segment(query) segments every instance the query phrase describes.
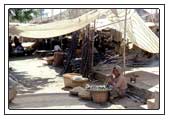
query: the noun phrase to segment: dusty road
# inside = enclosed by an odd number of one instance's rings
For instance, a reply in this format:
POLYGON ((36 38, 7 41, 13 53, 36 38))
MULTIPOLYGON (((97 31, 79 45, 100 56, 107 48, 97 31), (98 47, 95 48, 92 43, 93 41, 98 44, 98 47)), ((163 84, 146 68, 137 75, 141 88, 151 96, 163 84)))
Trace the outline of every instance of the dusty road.
MULTIPOLYGON (((18 80, 20 84, 18 87, 18 93, 12 104, 10 104, 10 109, 97 109, 95 108, 102 109, 144 109, 142 104, 137 102, 135 102, 130 99, 126 97, 118 101, 114 104, 108 103, 104 105, 102 105, 96 104, 90 101, 85 101, 80 99, 76 97, 70 96, 68 90, 63 89, 64 87, 63 77, 58 75, 61 71, 61 68, 55 68, 51 66, 46 65, 45 61, 42 60, 37 58, 17 58, 15 59, 11 59, 9 62, 9 67, 12 67, 12 74, 14 74, 18 80)), ((145 70, 151 71, 155 72, 153 71, 156 69, 156 74, 159 73, 156 68, 149 68, 145 70)))

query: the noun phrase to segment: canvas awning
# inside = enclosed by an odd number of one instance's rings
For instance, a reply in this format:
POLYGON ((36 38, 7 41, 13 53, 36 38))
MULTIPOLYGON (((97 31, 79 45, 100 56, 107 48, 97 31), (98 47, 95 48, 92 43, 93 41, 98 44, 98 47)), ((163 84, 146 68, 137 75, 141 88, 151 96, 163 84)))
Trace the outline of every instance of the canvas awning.
MULTIPOLYGON (((139 47, 140 48, 151 53, 159 53, 159 39, 151 30, 137 13, 137 12, 132 9, 128 9, 127 20, 127 29, 126 33, 128 41, 127 39, 127 41, 132 43, 139 47)), ((117 12, 117 14, 111 14, 107 17, 109 18, 104 20, 99 20, 97 21, 101 24, 103 21, 103 26, 101 25, 96 25, 97 27, 97 29, 112 28, 122 32, 123 34, 124 30, 124 22, 125 10, 123 9, 118 9, 117 12)))
MULTIPOLYGON (((124 32, 124 23, 125 9, 118 9, 114 10, 106 9, 96 9, 98 10, 93 10, 77 18, 68 20, 57 21, 50 23, 42 24, 38 25, 22 26, 18 26, 16 27, 19 32, 20 32, 19 35, 23 37, 34 38, 47 38, 59 36, 73 32, 78 30, 82 28, 99 18, 99 16, 104 14, 106 15, 108 20, 114 24, 109 25, 109 27, 117 29, 119 31, 124 32)), ((131 42, 140 48, 151 53, 159 53, 159 39, 145 24, 145 23, 137 13, 137 12, 132 9, 128 9, 127 20, 127 37, 129 42, 131 42)))
POLYGON ((73 19, 58 21, 57 21, 50 23, 42 24, 38 25, 24 26, 19 26, 16 28, 20 31, 23 31, 20 34, 20 36, 24 37, 33 38, 47 38, 59 36, 73 32, 78 30, 84 27, 89 24, 96 19, 99 18, 100 15, 107 12, 110 9, 99 9, 97 10, 93 10, 77 18, 73 19))
MULTIPOLYGON (((129 42, 131 42, 140 48, 151 53, 159 53, 159 39, 156 35, 156 34, 152 32, 152 31, 145 23, 142 19, 137 13, 137 12, 132 9, 130 9, 128 10, 127 23, 127 37, 129 42)), ((118 16, 114 16, 111 18, 112 22, 121 21, 113 25, 114 27, 122 32, 124 32, 124 21, 122 21, 124 17, 125 13, 123 9, 119 9, 117 10, 118 16), (120 15, 122 16, 119 16, 120 15)))

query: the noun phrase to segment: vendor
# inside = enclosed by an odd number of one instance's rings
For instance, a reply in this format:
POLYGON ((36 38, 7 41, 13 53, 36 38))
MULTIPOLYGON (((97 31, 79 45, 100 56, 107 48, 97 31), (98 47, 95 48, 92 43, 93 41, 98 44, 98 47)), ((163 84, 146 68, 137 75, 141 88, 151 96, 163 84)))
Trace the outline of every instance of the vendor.
POLYGON ((127 87, 127 83, 125 77, 123 76, 123 72, 120 66, 117 65, 113 68, 112 73, 111 79, 108 83, 108 85, 112 87, 112 91, 110 93, 110 101, 113 102, 114 98, 121 97, 123 97, 125 94, 127 87))

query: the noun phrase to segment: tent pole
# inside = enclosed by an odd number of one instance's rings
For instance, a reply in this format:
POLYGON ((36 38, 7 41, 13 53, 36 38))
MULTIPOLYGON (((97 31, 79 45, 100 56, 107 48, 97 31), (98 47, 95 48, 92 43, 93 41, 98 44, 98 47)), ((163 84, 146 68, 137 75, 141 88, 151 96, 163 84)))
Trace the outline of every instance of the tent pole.
POLYGON ((94 27, 93 25, 94 28, 92 36, 92 60, 91 65, 92 63, 91 68, 93 68, 94 64, 94 42, 95 32, 96 20, 94 20, 94 27))
POLYGON ((126 63, 126 34, 127 20, 127 9, 125 9, 125 15, 124 28, 124 34, 123 47, 123 72, 125 76, 126 63))

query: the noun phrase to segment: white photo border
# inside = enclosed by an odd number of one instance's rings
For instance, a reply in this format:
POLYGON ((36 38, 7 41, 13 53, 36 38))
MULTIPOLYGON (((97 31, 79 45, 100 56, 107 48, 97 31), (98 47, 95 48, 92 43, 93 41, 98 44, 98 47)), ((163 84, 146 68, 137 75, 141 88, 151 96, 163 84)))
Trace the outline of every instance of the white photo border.
POLYGON ((165 4, 112 4, 114 5, 108 4, 99 5, 97 4, 70 4, 71 5, 62 4, 58 5, 50 4, 43 5, 45 4, 4 4, 4 24, 5 22, 4 29, 5 33, 3 34, 5 35, 4 42, 4 50, 5 64, 4 68, 5 72, 4 77, 5 75, 4 82, 4 103, 4 114, 7 115, 34 115, 34 114, 39 115, 53 115, 51 114, 58 115, 165 115, 165 47, 165 4), (48 109, 34 110, 35 109, 27 110, 11 110, 9 109, 8 98, 8 68, 9 64, 8 57, 8 24, 9 26, 8 19, 8 9, 10 9, 11 8, 56 8, 60 9, 69 8, 106 8, 127 8, 131 9, 142 8, 149 9, 153 8, 156 9, 156 8, 160 9, 160 66, 159 70, 160 80, 160 109, 158 110, 109 110, 103 109, 97 110, 77 109, 79 110, 73 109, 75 110, 71 109, 70 110, 66 109, 59 109, 61 110, 56 109, 52 109, 46 110, 48 109))

